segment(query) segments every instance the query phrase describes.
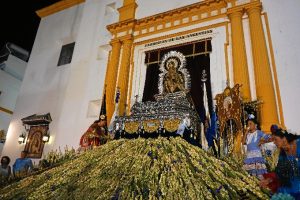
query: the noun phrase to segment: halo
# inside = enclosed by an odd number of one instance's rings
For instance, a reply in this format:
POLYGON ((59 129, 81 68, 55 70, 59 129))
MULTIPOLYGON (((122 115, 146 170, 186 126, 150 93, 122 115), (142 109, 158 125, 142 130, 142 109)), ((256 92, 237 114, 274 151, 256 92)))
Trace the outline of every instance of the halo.
POLYGON ((166 60, 165 65, 165 69, 168 70, 169 70, 169 63, 173 62, 175 66, 176 70, 178 67, 178 60, 177 59, 172 57, 173 58, 168 58, 170 59, 166 60))

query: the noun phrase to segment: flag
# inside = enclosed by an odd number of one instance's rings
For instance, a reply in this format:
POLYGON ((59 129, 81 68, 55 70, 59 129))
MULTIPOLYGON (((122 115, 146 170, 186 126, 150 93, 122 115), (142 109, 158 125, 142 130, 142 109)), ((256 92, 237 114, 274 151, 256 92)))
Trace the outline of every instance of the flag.
POLYGON ((213 111, 211 114, 211 121, 210 125, 207 130, 207 136, 208 146, 210 147, 214 145, 214 141, 217 137, 216 136, 216 132, 217 124, 216 126, 217 120, 217 116, 215 112, 213 111))
POLYGON ((110 124, 108 128, 108 131, 111 132, 113 131, 115 118, 118 116, 119 111, 119 107, 120 91, 118 87, 117 90, 115 100, 115 109, 111 119, 110 124))
POLYGON ((200 129, 201 133, 200 131, 201 135, 201 143, 202 149, 207 150, 208 150, 208 144, 205 134, 205 130, 204 125, 205 124, 201 123, 201 131, 200 129))
POLYGON ((209 124, 208 123, 209 127, 211 126, 211 122, 209 109, 208 100, 206 87, 206 83, 204 81, 203 84, 203 101, 205 113, 205 117, 209 124))
POLYGON ((209 127, 211 127, 211 121, 209 109, 207 93, 205 80, 204 82, 203 80, 203 101, 205 117, 204 123, 201 123, 201 134, 202 148, 206 150, 207 150, 209 145, 208 142, 207 132, 209 127))
POLYGON ((103 96, 101 106, 99 117, 99 119, 100 119, 104 117, 106 117, 106 89, 105 87, 103 96))

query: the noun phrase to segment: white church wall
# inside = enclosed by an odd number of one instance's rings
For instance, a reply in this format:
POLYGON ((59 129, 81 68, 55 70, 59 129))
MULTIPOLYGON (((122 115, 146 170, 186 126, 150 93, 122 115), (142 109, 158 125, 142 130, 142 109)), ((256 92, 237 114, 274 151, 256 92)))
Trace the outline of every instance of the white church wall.
MULTIPOLYGON (((35 113, 38 114, 44 114, 50 112, 53 120, 50 126, 50 142, 45 145, 44 154, 53 149, 64 148, 65 146, 77 148, 79 144, 80 137, 92 122, 97 119, 97 116, 88 116, 89 103, 102 100, 103 88, 107 63, 107 57, 110 49, 109 44, 111 37, 105 26, 118 21, 118 13, 116 9, 122 5, 122 0, 108 0, 104 1, 92 0, 87 0, 84 4, 80 4, 46 17, 42 19, 39 28, 29 63, 29 68, 27 71, 22 90, 17 103, 17 108, 10 126, 8 139, 3 152, 8 155, 14 160, 24 148, 24 144, 20 146, 17 142, 18 136, 22 133, 23 129, 20 119, 35 113), (71 63, 63 66, 57 67, 57 63, 62 45, 67 44, 72 42, 76 42, 71 63), (102 56, 98 57, 100 48, 102 56)), ((100 106, 97 108, 93 105, 94 112, 100 112, 100 106)))
MULTIPOLYGON (((11 111, 14 111, 15 106, 17 98, 21 85, 21 81, 12 76, 6 72, 2 70, 0 70, 0 89, 1 93, 0 98, 0 107, 7 109, 11 111)), ((4 130, 6 134, 7 133, 10 122, 12 118, 12 114, 5 112, 0 110, 0 130, 4 130)), ((3 143, 0 143, 0 152, 1 152, 4 145, 3 143)))
POLYGON ((64 65, 57 67, 59 57, 62 45, 76 41, 78 30, 83 8, 83 4, 79 5, 54 14, 42 19, 37 33, 36 38, 31 55, 18 98, 12 119, 8 130, 7 139, 2 152, 2 155, 8 155, 13 160, 19 156, 20 151, 24 149, 24 144, 20 145, 18 143, 18 138, 24 129, 22 125, 21 118, 34 114, 45 114, 50 112, 53 119, 53 121, 50 125, 50 142, 46 144, 44 153, 46 153, 52 148, 54 148, 56 134, 60 133, 59 121, 69 120, 62 118, 62 113, 67 85, 69 81, 72 65, 70 64, 64 65))
POLYGON ((271 35, 274 52, 275 61, 282 103, 284 117, 286 128, 296 131, 300 134, 300 130, 299 121, 297 116, 300 111, 300 106, 297 104, 300 97, 300 83, 299 79, 300 75, 300 69, 299 65, 300 61, 300 39, 297 34, 300 30, 298 19, 300 18, 300 14, 298 10, 300 3, 298 0, 291 0, 287 2, 284 2, 280 0, 263 0, 263 10, 267 13, 271 35))
POLYGON ((6 67, 5 67, 4 71, 11 75, 13 77, 21 81, 22 81, 24 76, 27 65, 27 62, 26 62, 11 54, 10 54, 8 58, 5 62, 6 67))
MULTIPOLYGON (((157 0, 153 0, 149 1, 145 0, 138 0, 136 1, 138 5, 136 12, 136 18, 138 19, 146 17, 160 13, 168 11, 172 9, 178 8, 189 5, 195 3, 199 2, 199 1, 199 0, 185 0, 186 1, 178 0, 163 0, 165 1, 157 0)), ((200 1, 202 1, 204 0, 200 0, 200 1)))
MULTIPOLYGON (((108 46, 111 38, 105 31, 107 24, 112 22, 112 19, 108 19, 105 12, 106 6, 115 3, 115 7, 120 6, 120 1, 103 1, 91 0, 85 2, 82 19, 80 24, 79 35, 76 41, 76 47, 74 53, 74 59, 72 62, 72 68, 68 85, 64 100, 64 105, 62 109, 61 118, 66 120, 60 120, 59 133, 65 133, 57 135, 55 147, 63 146, 67 144, 76 148, 79 146, 79 141, 81 136, 98 116, 88 116, 89 105, 98 100, 100 101, 98 108, 93 107, 94 111, 99 113, 102 99, 104 84, 107 62, 107 58, 110 47, 98 49, 99 47, 108 46), (102 56, 99 57, 99 50, 104 51, 102 56)), ((117 23, 118 16, 115 12, 109 14, 117 23)))

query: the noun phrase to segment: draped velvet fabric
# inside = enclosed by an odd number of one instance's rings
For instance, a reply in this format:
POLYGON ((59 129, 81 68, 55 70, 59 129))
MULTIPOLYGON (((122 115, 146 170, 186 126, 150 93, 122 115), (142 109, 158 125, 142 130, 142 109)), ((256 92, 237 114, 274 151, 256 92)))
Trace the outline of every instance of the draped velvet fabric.
POLYGON ((206 87, 208 98, 210 113, 212 110, 212 95, 211 90, 210 67, 210 58, 209 54, 212 50, 211 45, 211 40, 204 40, 178 46, 173 46, 161 49, 158 49, 150 52, 146 52, 145 62, 147 65, 146 79, 145 84, 143 96, 143 101, 154 101, 154 95, 158 93, 158 83, 160 70, 159 69, 159 65, 164 55, 170 51, 177 51, 182 53, 186 58, 186 67, 190 74, 191 78, 191 88, 190 92, 195 105, 197 111, 202 121, 205 117, 203 102, 203 82, 201 81, 202 75, 202 71, 205 69, 207 76, 206 87))

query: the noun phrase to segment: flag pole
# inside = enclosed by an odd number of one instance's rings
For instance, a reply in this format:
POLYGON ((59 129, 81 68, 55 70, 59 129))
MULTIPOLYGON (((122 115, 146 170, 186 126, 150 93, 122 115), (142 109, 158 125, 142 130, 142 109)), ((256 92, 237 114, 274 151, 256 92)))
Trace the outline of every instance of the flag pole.
POLYGON ((206 150, 208 149, 208 143, 207 138, 205 132, 208 130, 204 130, 209 128, 211 124, 210 121, 210 115, 209 111, 208 100, 206 88, 207 75, 205 69, 202 72, 202 76, 201 80, 203 83, 203 101, 205 112, 205 119, 203 124, 202 122, 201 129, 201 134, 202 148, 206 150), (206 127, 205 127, 206 121, 207 123, 208 127, 206 127))
POLYGON ((102 96, 101 109, 100 107, 99 120, 100 120, 102 115, 104 115, 106 118, 106 86, 107 86, 105 83, 103 92, 102 96))

